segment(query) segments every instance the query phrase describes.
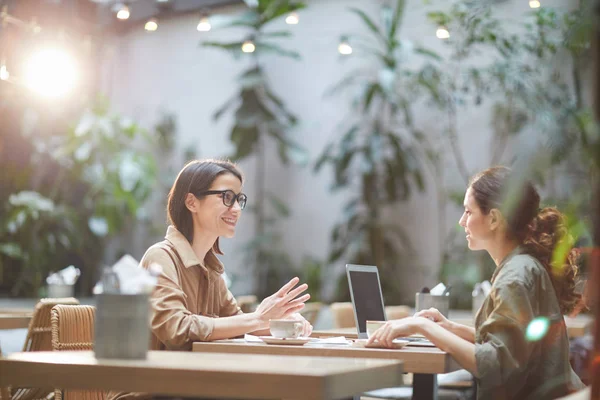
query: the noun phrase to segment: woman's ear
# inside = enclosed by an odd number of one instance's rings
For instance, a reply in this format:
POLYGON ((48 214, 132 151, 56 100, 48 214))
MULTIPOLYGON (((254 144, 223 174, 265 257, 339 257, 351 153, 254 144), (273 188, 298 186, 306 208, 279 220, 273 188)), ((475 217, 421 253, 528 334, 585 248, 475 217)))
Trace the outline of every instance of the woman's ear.
POLYGON ((196 211, 196 198, 192 193, 188 193, 186 196, 185 200, 185 204, 187 208, 190 212, 195 213, 196 211))
POLYGON ((490 230, 494 231, 499 228, 502 223, 503 219, 502 215, 498 209, 491 209, 488 216, 489 218, 489 226, 490 230))

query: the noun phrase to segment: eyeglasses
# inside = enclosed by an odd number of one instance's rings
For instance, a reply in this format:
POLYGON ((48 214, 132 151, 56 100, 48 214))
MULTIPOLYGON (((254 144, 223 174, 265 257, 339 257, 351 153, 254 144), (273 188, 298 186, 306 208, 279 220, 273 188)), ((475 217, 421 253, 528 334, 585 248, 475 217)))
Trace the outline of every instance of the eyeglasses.
POLYGON ((210 191, 206 191, 199 194, 199 196, 218 194, 222 195, 223 204, 228 207, 232 207, 235 203, 236 199, 242 211, 245 207, 247 202, 247 198, 246 194, 240 192, 236 195, 232 190, 212 190, 210 191))

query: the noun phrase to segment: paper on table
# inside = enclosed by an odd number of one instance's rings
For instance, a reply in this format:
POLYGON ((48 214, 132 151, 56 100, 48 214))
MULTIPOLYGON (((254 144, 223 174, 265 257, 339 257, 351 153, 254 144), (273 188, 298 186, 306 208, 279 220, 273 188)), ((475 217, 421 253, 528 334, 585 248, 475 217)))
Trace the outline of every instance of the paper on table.
POLYGON ((343 336, 338 336, 340 337, 332 337, 320 339, 316 339, 311 343, 326 344, 349 344, 352 342, 343 336))
POLYGON ((244 340, 247 342, 252 342, 263 343, 263 341, 257 336, 249 334, 245 334, 244 336, 244 340))

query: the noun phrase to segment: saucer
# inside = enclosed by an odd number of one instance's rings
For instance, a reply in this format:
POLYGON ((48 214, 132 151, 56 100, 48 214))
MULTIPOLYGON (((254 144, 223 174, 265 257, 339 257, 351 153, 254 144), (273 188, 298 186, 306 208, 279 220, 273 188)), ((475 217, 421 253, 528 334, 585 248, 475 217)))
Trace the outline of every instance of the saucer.
POLYGON ((260 336, 259 338, 264 342, 268 344, 281 345, 303 345, 307 343, 313 339, 309 338, 278 338, 271 336, 260 336))
POLYGON ((384 347, 382 343, 376 342, 372 343, 368 345, 367 344, 368 339, 355 339, 352 344, 353 347, 371 348, 390 349, 400 349, 404 347, 410 343, 409 341, 405 340, 398 339, 394 339, 392 343, 393 347, 392 348, 384 347))

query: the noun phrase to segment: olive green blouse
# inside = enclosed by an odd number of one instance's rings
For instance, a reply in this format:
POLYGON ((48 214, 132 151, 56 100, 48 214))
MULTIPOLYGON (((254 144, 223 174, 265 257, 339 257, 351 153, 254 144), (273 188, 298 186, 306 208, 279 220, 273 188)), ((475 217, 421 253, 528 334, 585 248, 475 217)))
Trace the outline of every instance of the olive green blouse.
POLYGON ((535 258, 527 254, 523 254, 518 246, 497 267, 492 278, 492 289, 476 316, 475 355, 479 374, 477 399, 551 399, 584 387, 582 383, 572 369, 569 362, 569 341, 564 321, 550 277, 543 265, 535 258), (531 321, 538 317, 547 317, 551 322, 550 328, 544 336, 537 340, 527 338, 527 328, 531 321))

